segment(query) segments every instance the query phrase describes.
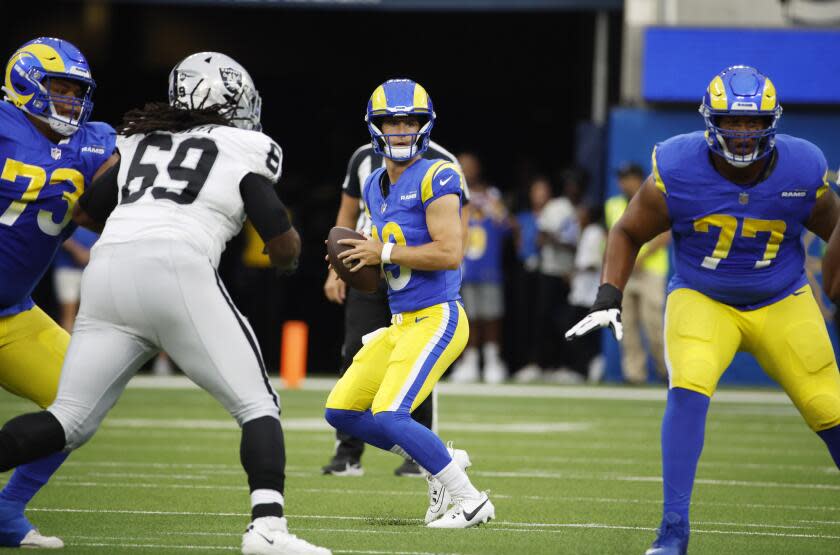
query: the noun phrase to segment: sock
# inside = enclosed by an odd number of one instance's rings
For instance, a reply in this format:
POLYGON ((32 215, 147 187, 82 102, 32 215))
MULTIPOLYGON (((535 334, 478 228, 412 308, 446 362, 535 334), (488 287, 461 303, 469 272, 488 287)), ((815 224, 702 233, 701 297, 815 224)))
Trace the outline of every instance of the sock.
POLYGON ((453 460, 443 442, 429 429, 413 420, 408 412, 383 411, 374 416, 375 421, 388 437, 392 443, 397 445, 422 467, 432 474, 439 472, 453 460))
POLYGON ((242 425, 240 452, 241 463, 248 477, 252 503, 252 519, 268 516, 283 517, 283 496, 285 481, 285 449, 283 432, 279 419, 271 416, 264 416, 247 422, 242 425))
POLYGON ((831 455, 838 469, 840 469, 840 424, 831 428, 817 432, 817 433, 826 444, 831 455))
POLYGON ((0 502, 8 502, 25 506, 45 484, 67 458, 70 453, 56 452, 48 456, 27 464, 22 465, 17 468, 0 494, 0 502))
POLYGON ((688 523, 690 500, 698 462, 703 446, 706 417, 710 401, 709 397, 693 391, 681 388, 673 388, 668 391, 667 403, 662 425, 661 441, 663 468, 664 513, 673 512, 678 514, 688 523))
POLYGON ((456 462, 453 460, 448 464, 444 468, 434 475, 450 492, 453 498, 458 499, 481 499, 481 494, 471 483, 464 470, 460 468, 456 462))
POLYGON ((263 517, 271 516, 278 517, 283 517, 284 497, 279 491, 270 489, 259 489, 251 491, 252 520, 263 517))
POLYGON ((389 451, 394 447, 394 443, 380 427, 370 410, 364 411, 359 411, 327 408, 325 412, 325 418, 330 425, 344 433, 363 440, 367 443, 384 450, 389 451))

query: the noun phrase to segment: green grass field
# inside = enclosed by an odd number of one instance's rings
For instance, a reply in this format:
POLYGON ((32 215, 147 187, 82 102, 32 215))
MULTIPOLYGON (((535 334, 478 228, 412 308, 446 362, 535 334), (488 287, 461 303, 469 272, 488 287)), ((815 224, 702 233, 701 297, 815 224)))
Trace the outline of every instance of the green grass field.
MULTIPOLYGON (((425 480, 393 476, 398 458, 371 448, 363 458, 364 478, 321 476, 320 469, 332 452, 334 435, 320 417, 325 391, 281 391, 287 450, 287 510, 291 531, 336 553, 403 554, 642 554, 652 541, 660 516, 659 424, 664 407, 664 391, 605 388, 564 388, 545 386, 528 388, 472 389, 465 395, 443 392, 440 397, 441 436, 468 450, 474 463, 470 472, 477 487, 490 490, 498 519, 478 529, 448 531, 427 529, 421 524, 426 504, 425 480)), ((29 516, 46 533, 63 537, 67 554, 152 553, 156 554, 236 552, 248 518, 247 486, 238 459, 239 434, 231 419, 208 395, 197 389, 129 389, 91 442, 75 453, 31 505, 29 516)), ((820 439, 809 431, 791 406, 773 393, 713 400, 694 499, 690 554, 840 554, 840 477, 820 439)), ((0 419, 32 410, 30 403, 0 392, 0 419)))

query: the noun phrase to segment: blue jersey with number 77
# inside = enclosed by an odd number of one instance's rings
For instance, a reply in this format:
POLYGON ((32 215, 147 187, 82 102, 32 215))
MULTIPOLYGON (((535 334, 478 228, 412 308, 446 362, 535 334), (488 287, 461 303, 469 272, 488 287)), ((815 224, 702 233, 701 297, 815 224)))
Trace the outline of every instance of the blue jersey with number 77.
POLYGON ((22 111, 7 102, 0 101, 0 202, 0 316, 8 316, 30 309, 33 305, 31 293, 49 266, 59 246, 73 231, 71 220, 73 206, 97 170, 113 152, 115 143, 115 132, 109 125, 98 122, 87 122, 73 135, 56 144, 47 139, 32 123, 22 111))
POLYGON ((722 177, 714 168, 703 131, 674 137, 657 145, 653 153, 653 175, 655 184, 664 194, 671 219, 676 263, 674 275, 669 283, 668 292, 681 288, 693 289, 715 300, 743 310, 750 310, 771 304, 795 292, 807 282, 804 270, 805 255, 802 243, 802 235, 816 200, 828 191, 826 160, 819 148, 807 141, 786 135, 777 135, 775 152, 770 160, 769 173, 759 182, 751 186, 738 185, 722 177))

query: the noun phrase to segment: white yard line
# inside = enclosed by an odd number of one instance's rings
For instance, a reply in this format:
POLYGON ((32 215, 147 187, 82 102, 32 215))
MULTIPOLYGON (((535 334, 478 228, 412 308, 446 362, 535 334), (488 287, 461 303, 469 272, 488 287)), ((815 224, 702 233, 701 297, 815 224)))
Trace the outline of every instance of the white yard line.
MULTIPOLYGON (((604 524, 605 523, 541 523, 506 521, 495 521, 483 530, 490 531, 538 533, 556 532, 560 529, 586 529, 627 530, 653 532, 655 528, 639 526, 604 524)), ((840 536, 814 533, 762 532, 757 531, 702 529, 695 529, 691 532, 703 534, 709 534, 810 539, 825 539, 838 540, 840 536)), ((131 511, 60 509, 36 509, 46 512, 77 512, 133 514, 141 514, 192 515, 198 513, 131 511)), ((108 544, 104 543, 88 544, 75 542, 70 545, 91 546, 118 546, 148 548, 198 549, 206 546, 146 544, 108 544)), ((288 515, 292 519, 346 520, 369 521, 370 517, 351 517, 324 515, 288 515)), ((344 533, 370 533, 368 530, 337 528, 313 528, 297 527, 301 531, 314 531, 344 533)), ((705 524, 715 525, 750 526, 750 524, 743 524, 719 522, 709 522, 705 524)), ((426 530, 414 530, 410 529, 401 532, 428 534, 426 530)), ((207 516, 234 516, 229 513, 207 513, 207 516)), ((79 538, 100 539, 122 539, 118 538, 85 536, 79 538)), ((344 551, 356 553, 381 553, 377 551, 344 551)), ((421 519, 404 519, 404 521, 421 523, 421 519)), ((407 555, 423 552, 398 552, 407 555)), ((215 546, 216 549, 228 549, 222 546, 215 546)))
MULTIPOLYGON (((190 550, 237 551, 241 550, 239 546, 186 545, 181 545, 134 543, 106 543, 101 541, 96 543, 72 542, 67 542, 68 547, 95 547, 108 548, 151 549, 190 550)), ((403 551, 351 550, 332 549, 333 553, 365 554, 376 555, 459 555, 454 553, 403 551)), ((121 538, 108 538, 106 537, 101 540, 117 539, 121 538)), ((95 540, 101 538, 91 537, 95 540)))
POLYGON ((115 548, 126 549, 156 549, 189 550, 233 551, 240 551, 240 547, 236 546, 178 545, 152 544, 107 543, 101 542, 91 543, 68 543, 67 547, 83 547, 106 548, 111 549, 115 548))
MULTIPOLYGON (((458 384, 440 383, 437 387, 440 394, 480 397, 560 398, 642 401, 664 401, 667 394, 666 389, 657 387, 633 388, 618 386, 563 386, 543 384, 537 385, 527 385, 505 384, 500 385, 478 384, 458 384)), ((713 403, 753 404, 757 403, 774 404, 790 404, 788 397, 781 391, 769 390, 726 390, 716 392, 713 403)), ((199 389, 189 379, 183 376, 162 377, 154 376, 136 376, 129 384, 128 388, 147 389, 199 389)), ((302 389, 308 391, 330 391, 336 383, 336 378, 311 377, 306 379, 302 389)), ((273 386, 282 392, 282 385, 279 379, 272 377, 273 386)))
MULTIPOLYGON (((598 474, 591 473, 534 471, 473 471, 471 475, 493 478, 547 479, 556 480, 568 480, 572 479, 598 481, 616 481, 660 483, 662 479, 658 476, 624 476, 607 473, 598 474)), ((55 485, 85 487, 113 486, 118 484, 122 487, 129 488, 164 489, 171 488, 180 489, 235 490, 240 489, 244 486, 234 485, 175 484, 154 482, 150 483, 125 481, 113 482, 101 482, 88 480, 88 476, 97 476, 95 472, 85 476, 57 476, 54 480, 55 485)), ((786 483, 770 481, 697 479, 694 484, 734 487, 767 488, 778 489, 840 491, 840 485, 817 483, 786 483)), ((286 475, 309 477, 315 474, 314 470, 307 472, 289 470, 286 475)))
MULTIPOLYGON (((769 481, 729 480, 701 479, 697 479, 694 484, 715 485, 745 487, 753 487, 787 489, 800 489, 823 490, 840 491, 840 485, 836 484, 826 484, 812 483, 808 484, 794 483, 785 483, 769 481)), ((652 476, 616 476, 611 479, 625 481, 654 482, 661 482, 663 478, 652 476)))
MULTIPOLYGON (((484 432, 526 434, 536 434, 585 431, 593 426, 588 422, 561 422, 479 423, 451 421, 440 425, 442 430, 468 432, 484 432)), ((111 418, 102 423, 105 429, 117 428, 205 430, 238 432, 240 427, 231 419, 220 420, 214 419, 164 419, 142 418, 111 418)), ((283 429, 289 431, 315 431, 332 432, 333 428, 322 418, 283 418, 283 429)))

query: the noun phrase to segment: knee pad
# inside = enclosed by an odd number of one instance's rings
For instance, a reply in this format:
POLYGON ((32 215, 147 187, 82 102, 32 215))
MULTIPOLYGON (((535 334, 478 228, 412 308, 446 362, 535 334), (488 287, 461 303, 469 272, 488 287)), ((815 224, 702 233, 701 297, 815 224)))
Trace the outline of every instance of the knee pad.
POLYGON ((399 444, 406 423, 412 420, 409 412, 389 411, 384 411, 374 414, 374 418, 377 424, 388 436, 393 442, 399 444))
POLYGON ((803 416, 809 426, 812 430, 817 432, 831 428, 840 425, 840 399, 835 395, 826 393, 812 396, 803 402, 800 409, 803 416))
POLYGON ((326 408, 324 414, 325 420, 334 428, 341 431, 347 428, 348 424, 354 422, 362 413, 358 411, 354 411, 341 409, 326 408))

